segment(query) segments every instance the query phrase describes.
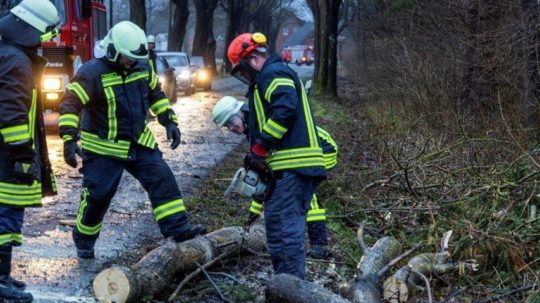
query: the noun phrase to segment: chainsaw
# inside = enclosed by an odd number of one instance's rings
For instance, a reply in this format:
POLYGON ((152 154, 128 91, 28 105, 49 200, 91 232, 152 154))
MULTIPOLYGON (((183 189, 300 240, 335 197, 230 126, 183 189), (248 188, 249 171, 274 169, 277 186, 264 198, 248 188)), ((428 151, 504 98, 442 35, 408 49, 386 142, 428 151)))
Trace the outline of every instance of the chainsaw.
POLYGON ((271 196, 275 187, 275 179, 272 171, 266 164, 266 169, 263 171, 252 169, 248 167, 242 167, 236 171, 231 182, 231 183, 224 193, 225 198, 232 192, 236 192, 242 195, 250 197, 258 201, 265 201, 271 196))

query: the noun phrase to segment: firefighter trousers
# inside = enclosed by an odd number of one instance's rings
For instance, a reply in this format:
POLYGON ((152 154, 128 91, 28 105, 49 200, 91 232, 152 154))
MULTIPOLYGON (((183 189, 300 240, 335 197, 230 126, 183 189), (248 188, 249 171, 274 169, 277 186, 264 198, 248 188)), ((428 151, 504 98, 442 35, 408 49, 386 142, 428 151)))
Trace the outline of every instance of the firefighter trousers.
POLYGON ((275 274, 286 273, 296 276, 302 279, 305 279, 305 255, 304 238, 306 222, 306 216, 315 188, 315 182, 314 178, 306 177, 293 172, 284 172, 282 177, 276 180, 276 186, 272 195, 265 203, 264 210, 268 247, 270 254, 275 274))
POLYGON ((317 194, 313 194, 313 196, 310 202, 310 206, 307 215, 307 226, 308 232, 309 242, 311 246, 326 246, 328 243, 328 237, 326 225, 326 221, 325 210, 319 200, 317 194))
POLYGON ((75 245, 80 249, 92 249, 101 229, 103 218, 118 187, 123 171, 126 170, 140 182, 147 192, 152 205, 154 216, 164 237, 177 236, 191 230, 181 193, 171 170, 162 158, 162 154, 157 148, 152 150, 138 145, 134 145, 136 156, 134 160, 122 160, 100 156, 89 152, 83 152, 83 190, 74 233, 75 245))

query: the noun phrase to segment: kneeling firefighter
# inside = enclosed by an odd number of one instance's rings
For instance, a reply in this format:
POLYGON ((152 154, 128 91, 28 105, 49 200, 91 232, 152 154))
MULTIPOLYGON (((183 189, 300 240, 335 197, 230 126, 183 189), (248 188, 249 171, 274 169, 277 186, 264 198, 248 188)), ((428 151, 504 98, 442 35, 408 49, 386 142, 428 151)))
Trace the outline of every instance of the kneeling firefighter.
POLYGON ((59 16, 55 7, 49 0, 23 0, 0 19, 0 302, 30 302, 34 299, 30 293, 24 292, 25 284, 11 277, 12 246, 21 246, 23 237, 21 231, 26 207, 40 206, 42 197, 56 194, 56 188, 48 157, 39 87, 39 83, 47 61, 36 54, 41 41, 49 40, 58 34, 59 16))
POLYGON ((78 256, 82 258, 93 258, 95 242, 101 230, 103 218, 118 187, 123 171, 126 170, 138 180, 147 191, 152 205, 155 218, 164 237, 172 237, 177 243, 207 232, 204 226, 191 227, 181 193, 171 170, 164 160, 145 118, 149 109, 157 116, 159 123, 165 127, 168 139, 172 139, 171 148, 175 149, 179 146, 181 137, 176 116, 169 102, 160 88, 157 75, 148 63, 149 56, 146 35, 139 27, 128 21, 123 21, 111 28, 103 42, 106 53, 105 57, 90 60, 81 67, 70 83, 59 107, 61 116, 59 120, 60 134, 64 142, 64 156, 66 163, 73 167, 77 167, 76 154, 82 155, 76 141, 81 140, 83 164, 83 188, 80 206, 73 234, 78 256))

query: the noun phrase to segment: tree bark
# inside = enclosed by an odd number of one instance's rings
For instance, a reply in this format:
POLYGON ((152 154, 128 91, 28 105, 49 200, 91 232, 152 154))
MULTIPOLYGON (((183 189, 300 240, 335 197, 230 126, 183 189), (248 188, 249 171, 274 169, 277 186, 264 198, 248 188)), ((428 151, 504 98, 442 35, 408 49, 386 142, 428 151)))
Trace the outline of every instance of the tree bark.
POLYGON ((237 254, 247 249, 258 251, 264 250, 266 246, 265 228, 261 225, 254 225, 246 233, 242 227, 229 227, 218 230, 204 236, 180 243, 168 241, 163 245, 155 249, 141 259, 137 264, 127 267, 112 267, 104 270, 97 275, 93 284, 94 294, 99 301, 116 302, 137 302, 142 296, 158 294, 169 280, 180 273, 186 273, 196 269, 196 263, 203 264, 223 254, 230 256, 237 254))
POLYGON ((228 47, 234 38, 238 35, 242 33, 242 21, 245 9, 247 5, 247 0, 228 0, 227 3, 226 10, 228 18, 227 29, 225 44, 225 48, 223 56, 223 68, 225 72, 230 72, 232 68, 232 65, 228 58, 227 53, 228 47))
POLYGON ((147 19, 146 12, 145 0, 130 0, 130 21, 136 24, 137 25, 146 32, 146 23, 147 19))
POLYGON ((171 4, 174 4, 173 12, 172 21, 170 25, 168 39, 168 51, 182 51, 183 44, 186 33, 186 27, 189 17, 189 13, 188 0, 171 0, 171 4))
POLYGON ((266 290, 266 299, 268 303, 311 303, 315 302, 320 303, 349 303, 351 302, 317 284, 303 280, 288 274, 279 274, 275 276, 268 282, 266 290))
POLYGON ((212 73, 216 73, 215 55, 216 43, 213 32, 213 15, 216 8, 218 0, 198 0, 200 1, 195 1, 196 15, 195 35, 194 37, 192 54, 195 56, 203 56, 205 65, 212 73))

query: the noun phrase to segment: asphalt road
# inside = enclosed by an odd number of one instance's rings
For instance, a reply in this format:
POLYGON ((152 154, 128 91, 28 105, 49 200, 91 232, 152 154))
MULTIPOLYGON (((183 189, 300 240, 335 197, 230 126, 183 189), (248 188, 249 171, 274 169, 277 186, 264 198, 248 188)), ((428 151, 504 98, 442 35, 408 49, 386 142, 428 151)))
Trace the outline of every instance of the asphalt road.
MULTIPOLYGON (((27 209, 23 233, 26 237, 22 246, 15 249, 13 272, 13 276, 27 282, 29 291, 35 296, 35 302, 95 302, 92 295, 91 282, 98 272, 116 262, 123 260, 136 260, 145 253, 140 248, 152 243, 159 242, 162 238, 152 214, 149 200, 144 190, 132 176, 125 173, 104 221, 101 234, 96 244, 96 260, 80 260, 76 257, 75 248, 71 239, 71 231, 79 204, 82 178, 77 169, 72 169, 63 162, 62 141, 55 133, 47 137, 50 157, 58 183, 59 195, 52 198, 45 198, 43 207, 27 209)), ((215 102, 223 95, 231 95, 242 99, 247 87, 233 78, 214 79, 212 92, 198 92, 188 97, 179 95, 177 102, 173 106, 177 114, 182 132, 182 143, 176 151, 169 150, 166 140, 164 130, 157 122, 151 122, 151 129, 155 135, 166 160, 170 166, 185 197, 188 213, 190 209, 189 196, 198 183, 207 176, 218 163, 243 140, 243 136, 236 136, 215 127, 212 121, 210 113, 215 102)), ((312 67, 295 68, 303 79, 310 77, 313 71, 312 67)), ((196 218, 197 214, 192 212, 191 217, 196 218)))

